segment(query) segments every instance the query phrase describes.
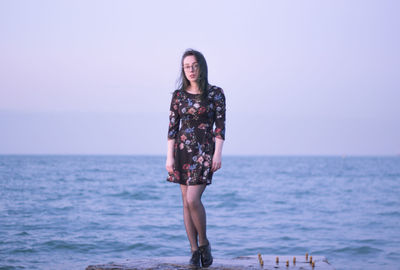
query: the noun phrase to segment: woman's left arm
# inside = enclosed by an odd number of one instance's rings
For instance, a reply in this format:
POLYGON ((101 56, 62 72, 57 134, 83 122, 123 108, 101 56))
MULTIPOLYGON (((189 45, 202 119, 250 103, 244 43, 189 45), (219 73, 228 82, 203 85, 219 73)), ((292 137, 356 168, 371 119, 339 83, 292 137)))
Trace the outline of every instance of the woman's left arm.
POLYGON ((225 131, 226 109, 226 102, 224 93, 221 87, 218 92, 214 97, 214 104, 216 113, 215 114, 215 125, 216 127, 214 131, 215 141, 215 150, 212 161, 212 166, 211 170, 214 172, 221 168, 222 155, 222 151, 223 145, 225 138, 225 131))
POLYGON ((219 169, 221 168, 222 156, 222 151, 224 140, 217 138, 216 139, 215 151, 212 160, 212 169, 211 167, 212 172, 214 172, 219 169))

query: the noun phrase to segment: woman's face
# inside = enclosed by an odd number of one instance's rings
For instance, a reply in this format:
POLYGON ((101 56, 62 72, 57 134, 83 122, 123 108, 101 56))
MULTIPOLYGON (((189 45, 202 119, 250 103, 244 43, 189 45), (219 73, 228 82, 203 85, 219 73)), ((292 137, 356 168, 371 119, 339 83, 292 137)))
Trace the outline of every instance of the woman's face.
POLYGON ((187 56, 186 56, 183 61, 183 67, 186 78, 190 81, 191 85, 193 83, 191 82, 196 82, 198 78, 199 74, 199 64, 198 64, 196 59, 195 56, 191 55, 187 56))

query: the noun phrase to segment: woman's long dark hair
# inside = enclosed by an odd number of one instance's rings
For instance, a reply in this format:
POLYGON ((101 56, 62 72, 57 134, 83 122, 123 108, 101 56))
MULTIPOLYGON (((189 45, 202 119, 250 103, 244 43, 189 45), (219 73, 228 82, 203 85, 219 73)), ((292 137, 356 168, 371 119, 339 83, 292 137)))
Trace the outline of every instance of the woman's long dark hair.
POLYGON ((181 61, 181 71, 180 76, 178 80, 178 89, 181 90, 185 90, 189 87, 190 83, 190 82, 185 76, 183 64, 184 58, 191 55, 195 57, 199 66, 199 75, 197 80, 201 94, 201 99, 205 101, 207 101, 208 91, 208 69, 206 60, 202 53, 193 49, 187 49, 182 56, 181 61))

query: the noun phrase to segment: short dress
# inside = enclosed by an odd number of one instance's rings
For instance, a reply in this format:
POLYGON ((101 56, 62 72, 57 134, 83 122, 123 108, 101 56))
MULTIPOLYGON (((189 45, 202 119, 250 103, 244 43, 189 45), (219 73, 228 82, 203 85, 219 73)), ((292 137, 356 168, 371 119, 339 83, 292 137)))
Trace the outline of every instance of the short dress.
POLYGON ((175 90, 171 99, 168 134, 168 139, 175 139, 174 148, 174 173, 168 173, 167 181, 184 185, 190 185, 211 184, 213 173, 211 170, 212 166, 212 159, 215 149, 215 138, 225 140, 225 114, 226 108, 224 91, 219 87, 209 84, 207 100, 200 100, 201 94, 193 94, 189 93, 184 90, 175 90), (212 129, 215 123, 215 130, 212 129))

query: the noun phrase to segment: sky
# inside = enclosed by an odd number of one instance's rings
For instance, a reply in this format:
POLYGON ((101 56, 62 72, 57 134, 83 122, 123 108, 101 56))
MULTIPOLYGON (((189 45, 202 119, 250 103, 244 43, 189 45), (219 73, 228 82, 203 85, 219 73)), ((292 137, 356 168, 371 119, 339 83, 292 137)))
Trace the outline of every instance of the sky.
POLYGON ((168 120, 171 94, 175 89, 180 70, 180 58, 186 48, 193 48, 203 53, 208 63, 210 83, 223 88, 226 98, 226 136, 222 153, 228 155, 400 155, 400 70, 399 1, 340 0, 330 1, 131 1, 42 1, 2 0, 0 6, 0 154, 127 154, 166 155, 168 120))

